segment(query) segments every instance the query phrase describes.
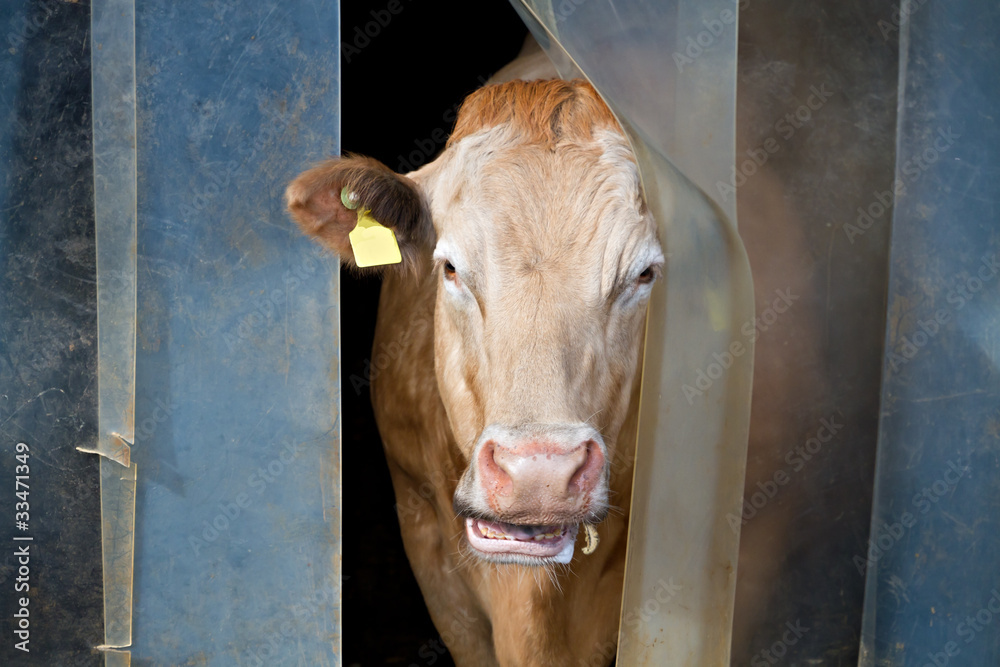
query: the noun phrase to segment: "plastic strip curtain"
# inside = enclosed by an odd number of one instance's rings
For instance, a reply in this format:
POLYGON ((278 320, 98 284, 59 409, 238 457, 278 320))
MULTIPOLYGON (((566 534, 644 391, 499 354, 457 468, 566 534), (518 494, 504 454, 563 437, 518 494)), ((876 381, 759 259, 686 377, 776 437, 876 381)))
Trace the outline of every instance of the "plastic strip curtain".
POLYGON ((725 1, 642 4, 592 0, 588 2, 514 2, 515 7, 564 77, 585 75, 605 98, 628 134, 639 164, 647 202, 658 221, 667 259, 664 285, 653 292, 648 318, 643 382, 618 659, 624 665, 688 665, 699 667, 728 665, 739 535, 726 523, 727 512, 739 516, 745 470, 753 350, 738 334, 740 324, 753 318, 752 284, 745 252, 736 232, 734 202, 722 209, 705 193, 713 182, 727 180, 734 161, 736 42, 737 4, 725 1), (695 377, 719 358, 729 359, 726 369, 693 393, 695 377))
MULTIPOLYGON (((94 453, 101 455, 101 508, 104 584, 105 648, 129 647, 132 641, 132 616, 136 465, 130 461, 130 446, 134 441, 136 305, 136 161, 135 29, 134 4, 131 0, 94 0, 92 7, 92 81, 94 120, 95 227, 97 254, 98 331, 98 444, 94 453)), ((128 654, 107 653, 108 664, 128 664, 128 654)))

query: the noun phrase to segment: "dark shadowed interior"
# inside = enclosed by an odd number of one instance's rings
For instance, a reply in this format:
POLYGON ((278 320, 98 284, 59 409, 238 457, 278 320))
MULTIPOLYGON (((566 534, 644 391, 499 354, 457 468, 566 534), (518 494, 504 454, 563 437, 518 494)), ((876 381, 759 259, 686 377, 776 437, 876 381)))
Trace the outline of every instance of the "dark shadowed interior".
MULTIPOLYGON (((401 3, 402 10, 386 21, 385 0, 358 0, 342 3, 342 150, 371 156, 403 174, 431 160, 444 146, 444 139, 452 131, 454 111, 464 97, 516 56, 528 32, 506 0, 493 0, 472 5, 455 1, 401 3), (365 26, 381 17, 385 26, 367 26, 374 37, 364 35, 365 26)), ((453 665, 431 621, 405 555, 394 508, 395 498, 371 407, 365 375, 371 354, 380 285, 379 278, 359 278, 342 270, 341 297, 342 319, 343 511, 343 665, 453 665)))

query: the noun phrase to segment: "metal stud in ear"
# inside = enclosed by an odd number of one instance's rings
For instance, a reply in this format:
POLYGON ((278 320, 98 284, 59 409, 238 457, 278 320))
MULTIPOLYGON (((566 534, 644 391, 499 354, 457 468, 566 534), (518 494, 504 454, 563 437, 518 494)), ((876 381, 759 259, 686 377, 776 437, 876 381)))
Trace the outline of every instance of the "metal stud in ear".
POLYGON ((341 197, 342 204, 347 208, 352 210, 357 208, 359 204, 359 197, 357 193, 349 190, 350 189, 346 186, 342 188, 341 197))

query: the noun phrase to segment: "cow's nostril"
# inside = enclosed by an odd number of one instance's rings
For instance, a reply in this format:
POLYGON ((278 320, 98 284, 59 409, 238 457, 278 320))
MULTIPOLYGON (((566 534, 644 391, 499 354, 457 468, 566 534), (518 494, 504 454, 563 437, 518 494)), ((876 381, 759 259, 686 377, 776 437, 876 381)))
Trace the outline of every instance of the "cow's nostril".
POLYGON ((593 439, 585 442, 586 456, 583 461, 570 480, 569 487, 582 493, 589 493, 598 483, 604 467, 604 456, 599 445, 593 439))
POLYGON ((484 486, 490 491, 503 495, 509 491, 512 481, 507 471, 495 460, 496 448, 494 441, 487 441, 481 449, 478 461, 480 473, 484 486))

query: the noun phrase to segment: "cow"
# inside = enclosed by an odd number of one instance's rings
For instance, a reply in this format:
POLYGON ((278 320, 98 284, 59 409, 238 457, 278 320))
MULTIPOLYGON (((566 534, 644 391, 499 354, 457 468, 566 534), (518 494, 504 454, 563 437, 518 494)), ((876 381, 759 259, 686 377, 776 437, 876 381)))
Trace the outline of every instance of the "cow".
MULTIPOLYGON (((355 266, 348 234, 357 223, 357 211, 344 205, 344 193, 397 235, 402 262, 384 268, 373 349, 390 351, 393 362, 372 376, 372 401, 394 488, 404 546, 435 625, 458 665, 607 665, 613 661, 618 637, 646 301, 665 259, 642 194, 635 160, 616 120, 592 87, 584 81, 538 80, 557 75, 540 48, 530 37, 518 58, 465 100, 444 151, 432 162, 404 176, 369 158, 345 155, 304 172, 286 190, 289 211, 304 232, 355 266)), ((819 348, 819 303, 805 298, 782 316, 781 326, 757 337, 746 487, 772 479, 787 452, 829 410, 819 348)), ((776 291, 807 296, 818 292, 801 220, 790 207, 779 179, 762 169, 752 187, 739 190, 740 230, 750 259, 759 314, 771 305, 776 291)), ((781 550, 805 493, 792 489, 742 530, 733 639, 737 662, 750 655, 761 606, 778 582, 781 550)), ((737 121, 749 141, 768 121, 762 94, 750 96, 737 121)))
POLYGON ((554 80, 496 82, 472 93, 461 106, 454 131, 438 159, 404 176, 367 157, 343 155, 304 172, 287 187, 288 210, 303 230, 353 266, 354 254, 348 235, 358 222, 357 207, 394 232, 402 261, 384 270, 374 345, 396 348, 396 360, 372 379, 372 401, 392 477, 405 549, 433 620, 458 665, 548 665, 608 664, 614 655, 623 577, 646 304, 665 260, 654 221, 644 202, 636 162, 616 120, 589 82, 554 80))

